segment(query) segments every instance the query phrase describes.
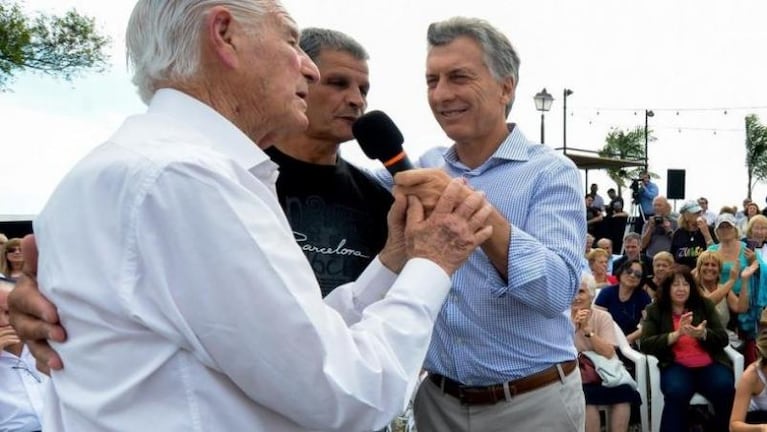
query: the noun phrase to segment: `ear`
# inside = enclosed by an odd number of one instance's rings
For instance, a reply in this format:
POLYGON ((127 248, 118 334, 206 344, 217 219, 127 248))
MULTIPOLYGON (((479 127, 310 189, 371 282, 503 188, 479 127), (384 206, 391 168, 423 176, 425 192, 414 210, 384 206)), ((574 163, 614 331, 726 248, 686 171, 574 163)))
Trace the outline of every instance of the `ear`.
POLYGON ((237 67, 240 62, 239 56, 241 47, 240 44, 240 28, 227 8, 218 6, 211 9, 205 19, 202 38, 205 45, 213 57, 208 61, 217 61, 226 67, 233 68, 237 67))
POLYGON ((516 83, 514 81, 512 77, 505 77, 501 82, 501 101, 504 106, 508 105, 510 101, 514 100, 516 83))

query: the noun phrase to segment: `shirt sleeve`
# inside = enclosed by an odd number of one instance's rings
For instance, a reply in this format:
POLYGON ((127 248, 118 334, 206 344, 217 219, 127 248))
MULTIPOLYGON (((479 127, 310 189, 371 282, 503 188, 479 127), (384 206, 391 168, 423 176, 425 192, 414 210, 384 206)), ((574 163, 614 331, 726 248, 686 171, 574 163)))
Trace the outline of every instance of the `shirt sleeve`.
POLYGON ((353 324, 360 320, 364 309, 368 306, 384 298, 388 290, 396 279, 397 275, 389 270, 381 263, 377 256, 360 275, 354 283, 348 283, 335 288, 324 300, 326 304, 336 310, 343 318, 347 324, 353 324))
POLYGON ((603 339, 614 346, 618 345, 615 333, 615 329, 611 315, 607 312, 599 310, 593 310, 593 320, 594 332, 603 339))
POLYGON ((365 275, 360 283, 343 289, 347 299, 336 304, 344 316, 323 302, 315 276, 297 245, 270 189, 247 174, 214 171, 191 163, 168 166, 150 188, 133 216, 136 245, 128 246, 129 262, 135 262, 135 283, 127 283, 120 294, 123 302, 135 319, 193 353, 206 366, 222 373, 256 403, 269 408, 308 429, 333 430, 368 430, 381 428, 404 408, 426 353, 433 324, 451 284, 448 276, 433 262, 421 259, 409 260, 396 280, 384 273, 365 275), (301 400, 312 403, 296 403, 296 395, 302 395, 301 400), (346 312, 364 308, 355 315, 346 312))
POLYGON ((550 164, 547 172, 541 174, 539 182, 531 198, 527 217, 524 226, 512 225, 508 256, 508 278, 506 290, 511 296, 547 317, 554 317, 569 308, 579 285, 580 265, 586 233, 586 223, 581 193, 579 188, 580 182, 578 171, 568 160, 550 164))

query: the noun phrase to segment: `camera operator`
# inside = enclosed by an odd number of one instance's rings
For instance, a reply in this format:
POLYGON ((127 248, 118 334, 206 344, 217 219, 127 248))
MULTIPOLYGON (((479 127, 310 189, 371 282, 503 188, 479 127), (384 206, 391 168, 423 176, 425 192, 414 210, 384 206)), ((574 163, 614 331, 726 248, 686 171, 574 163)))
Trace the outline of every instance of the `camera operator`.
POLYGON ((652 202, 653 211, 651 216, 648 216, 643 230, 642 239, 642 248, 650 259, 657 253, 663 251, 670 251, 672 234, 678 228, 678 223, 670 216, 671 207, 665 196, 657 196, 652 202))
POLYGON ((654 208, 654 199, 658 196, 659 190, 657 185, 651 181, 650 176, 646 171, 640 177, 639 181, 635 180, 632 184, 632 188, 633 192, 632 197, 635 203, 640 205, 645 221, 648 221, 656 212, 654 208))

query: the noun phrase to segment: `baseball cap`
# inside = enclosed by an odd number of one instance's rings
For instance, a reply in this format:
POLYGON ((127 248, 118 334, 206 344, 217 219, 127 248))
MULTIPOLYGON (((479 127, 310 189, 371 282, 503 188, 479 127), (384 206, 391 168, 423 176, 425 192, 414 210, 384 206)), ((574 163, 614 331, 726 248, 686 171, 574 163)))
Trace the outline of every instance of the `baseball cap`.
POLYGON ((680 209, 680 213, 697 213, 702 211, 702 209, 696 201, 690 200, 684 202, 680 209))
POLYGON ((718 230, 721 225, 721 224, 726 223, 730 224, 733 228, 737 228, 737 226, 735 218, 732 214, 728 213, 722 213, 717 217, 715 225, 715 230, 718 230))

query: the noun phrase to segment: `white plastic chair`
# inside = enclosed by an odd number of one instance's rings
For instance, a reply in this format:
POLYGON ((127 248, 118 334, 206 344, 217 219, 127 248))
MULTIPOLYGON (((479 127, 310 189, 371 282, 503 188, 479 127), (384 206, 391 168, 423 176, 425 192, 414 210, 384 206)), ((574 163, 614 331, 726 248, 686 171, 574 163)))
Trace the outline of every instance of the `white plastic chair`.
MULTIPOLYGON (((660 428, 660 422, 664 405, 664 398, 660 384, 660 373, 657 357, 650 355, 646 355, 649 374, 651 393, 651 420, 652 432, 659 432, 660 428)), ((725 346, 725 352, 733 363, 734 382, 737 383, 743 373, 744 367, 744 359, 742 355, 729 345, 725 346)), ((709 402, 701 395, 696 393, 690 401, 690 405, 709 405, 709 402)))
MULTIPOLYGON (((647 395, 647 356, 631 347, 621 329, 614 321, 613 321, 615 337, 618 344, 618 349, 622 355, 632 361, 635 365, 635 380, 637 384, 637 391, 639 392, 642 404, 640 408, 640 420, 642 432, 649 432, 649 409, 647 395)), ((597 408, 605 413, 606 422, 609 428, 609 405, 602 405, 597 408)))

